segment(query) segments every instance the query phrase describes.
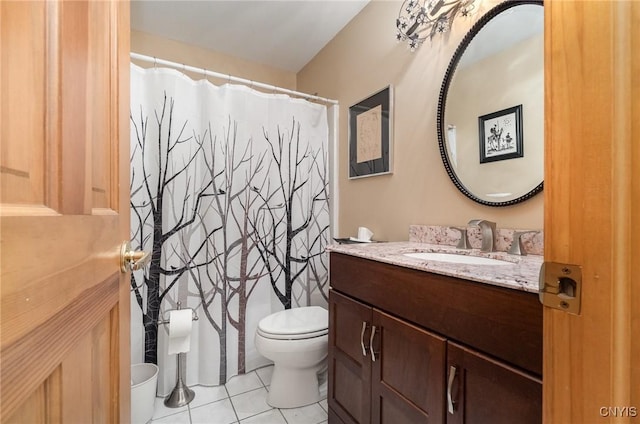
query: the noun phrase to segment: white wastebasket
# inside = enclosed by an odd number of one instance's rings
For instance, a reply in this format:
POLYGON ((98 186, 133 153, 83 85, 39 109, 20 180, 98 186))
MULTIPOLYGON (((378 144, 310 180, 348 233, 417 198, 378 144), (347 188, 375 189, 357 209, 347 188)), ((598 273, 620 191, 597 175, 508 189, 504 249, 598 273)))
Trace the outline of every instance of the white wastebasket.
POLYGON ((132 424, 145 424, 151 420, 153 415, 157 384, 158 368, 155 364, 147 363, 140 363, 131 366, 131 420, 132 424))

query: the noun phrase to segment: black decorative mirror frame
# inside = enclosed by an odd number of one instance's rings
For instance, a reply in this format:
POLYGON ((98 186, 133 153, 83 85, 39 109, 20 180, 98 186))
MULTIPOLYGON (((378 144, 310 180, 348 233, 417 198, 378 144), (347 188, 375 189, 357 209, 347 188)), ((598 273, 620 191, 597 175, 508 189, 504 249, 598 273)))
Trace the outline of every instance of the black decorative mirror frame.
POLYGON ((525 194, 511 200, 493 202, 482 199, 475 195, 467 189, 458 177, 450 162, 446 147, 444 121, 445 109, 447 96, 452 79, 462 56, 470 43, 483 27, 496 16, 506 10, 517 6, 530 4, 543 6, 543 0, 509 0, 499 4, 491 9, 476 22, 470 29, 457 48, 448 67, 444 77, 439 96, 437 116, 437 133, 440 153, 443 163, 450 178, 454 184, 465 196, 478 203, 488 206, 497 207, 501 207, 513 205, 522 202, 531 198, 543 190, 543 182, 536 186, 531 190, 525 194))

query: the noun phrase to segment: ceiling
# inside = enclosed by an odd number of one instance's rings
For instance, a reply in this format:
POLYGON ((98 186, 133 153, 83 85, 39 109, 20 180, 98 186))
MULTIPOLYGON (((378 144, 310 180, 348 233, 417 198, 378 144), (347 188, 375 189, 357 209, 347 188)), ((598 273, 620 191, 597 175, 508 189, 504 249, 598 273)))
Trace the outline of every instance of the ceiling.
POLYGON ((144 32, 231 55, 243 59, 268 65, 286 71, 299 72, 370 0, 207 0, 132 0, 131 5, 131 29, 144 32))

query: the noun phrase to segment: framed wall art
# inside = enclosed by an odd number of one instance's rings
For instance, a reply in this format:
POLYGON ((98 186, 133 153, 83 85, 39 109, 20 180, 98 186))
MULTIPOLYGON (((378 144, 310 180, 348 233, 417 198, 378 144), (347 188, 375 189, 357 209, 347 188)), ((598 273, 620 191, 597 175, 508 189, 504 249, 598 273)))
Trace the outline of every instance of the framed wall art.
POLYGON ((392 105, 393 99, 392 86, 388 86, 354 105, 349 108, 349 179, 392 173, 392 105))
POLYGON ((522 105, 518 105, 513 107, 478 117, 479 127, 479 137, 480 163, 484 163, 516 158, 523 157, 523 138, 522 105))

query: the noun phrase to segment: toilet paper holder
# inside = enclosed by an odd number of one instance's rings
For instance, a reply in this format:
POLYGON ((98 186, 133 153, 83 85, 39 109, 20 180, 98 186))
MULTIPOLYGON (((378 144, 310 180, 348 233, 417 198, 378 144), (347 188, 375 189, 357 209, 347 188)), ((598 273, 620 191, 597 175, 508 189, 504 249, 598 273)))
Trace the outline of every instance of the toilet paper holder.
MULTIPOLYGON (((195 395, 194 391, 187 387, 184 382, 181 364, 184 353, 178 353, 176 356, 176 384, 173 390, 164 400, 164 405, 171 408, 175 408, 184 406, 190 403, 194 399, 195 395)), ((158 320, 158 325, 166 325, 170 323, 170 319, 164 319, 158 320)), ((192 311, 192 320, 196 322, 199 318, 194 309, 192 311)), ((176 310, 181 310, 181 302, 176 302, 176 310)), ((165 311, 165 313, 173 310, 174 309, 165 311)))
MULTIPOLYGON (((168 325, 170 321, 168 320, 170 319, 164 319, 164 318, 158 320, 158 325, 168 325)), ((165 313, 167 313, 173 310, 181 310, 181 302, 178 301, 176 304, 176 308, 165 311, 165 313)), ((192 321, 197 321, 200 319, 195 311, 196 310, 192 310, 192 321)))

